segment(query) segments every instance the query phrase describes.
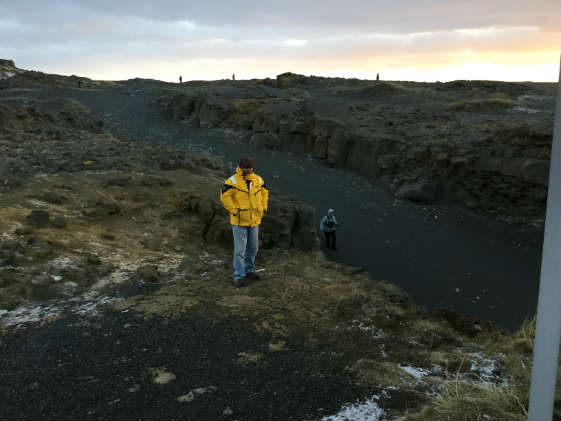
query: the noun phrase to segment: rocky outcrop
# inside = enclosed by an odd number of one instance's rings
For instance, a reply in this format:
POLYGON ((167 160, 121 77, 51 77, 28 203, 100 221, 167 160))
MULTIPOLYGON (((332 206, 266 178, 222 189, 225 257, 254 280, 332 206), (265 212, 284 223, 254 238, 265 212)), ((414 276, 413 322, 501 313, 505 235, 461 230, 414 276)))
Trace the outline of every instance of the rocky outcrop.
POLYGON ((12 60, 2 59, 0 59, 0 80, 7 79, 12 77, 17 74, 22 72, 22 70, 17 68, 12 60))
MULTIPOLYGON (((265 215, 260 230, 260 247, 271 248, 278 247, 283 249, 296 248, 302 250, 319 250, 319 241, 316 234, 315 225, 315 209, 283 194, 272 192, 270 199, 270 212, 265 215)), ((195 232, 191 231, 185 236, 186 241, 193 234, 198 237, 204 238, 208 241, 221 244, 232 244, 232 229, 229 223, 229 214, 223 207, 219 200, 210 198, 206 195, 195 194, 186 191, 180 193, 178 200, 181 211, 185 214, 195 214, 201 218, 202 223, 195 227, 195 232)))
MULTIPOLYGON (((38 105, 29 100, 26 107, 0 104, 0 151, 4 158, 0 165, 0 229, 7 241, 0 242, 0 308, 12 309, 26 300, 38 300, 82 293, 101 277, 114 276, 112 266, 103 262, 112 261, 113 251, 101 258, 91 255, 90 249, 100 241, 112 244, 110 250, 123 248, 132 253, 176 253, 205 244, 231 248, 232 234, 229 218, 219 199, 219 192, 224 180, 230 175, 230 168, 221 157, 203 156, 184 150, 177 150, 136 142, 126 142, 103 131, 85 110, 68 101, 48 102, 50 111, 40 109, 44 103, 38 105), (166 227, 158 235, 148 234, 152 227, 166 227), (133 220, 136 228, 129 226, 133 220)), ((260 232, 260 246, 265 249, 318 250, 319 244, 315 230, 314 208, 273 190, 270 195, 270 211, 264 217, 260 232)), ((136 278, 155 284, 165 275, 145 267, 137 272, 136 278)))
POLYGON ((382 82, 361 86, 359 81, 344 81, 337 89, 338 98, 350 104, 339 113, 323 111, 322 101, 328 101, 333 82, 328 79, 304 76, 287 73, 278 76, 276 81, 265 80, 255 84, 248 84, 242 94, 217 86, 206 91, 174 93, 160 98, 160 104, 174 117, 188 121, 197 127, 216 127, 236 129, 243 140, 275 149, 307 154, 326 161, 327 165, 351 168, 380 179, 400 197, 421 202, 443 201, 460 203, 473 209, 498 215, 511 221, 540 223, 545 213, 545 190, 547 186, 552 126, 552 117, 541 114, 522 118, 515 123, 508 114, 516 102, 506 96, 534 91, 532 85, 487 82, 483 83, 467 82, 431 85, 425 84, 382 82), (429 94, 433 97, 429 107, 441 107, 435 112, 441 122, 427 121, 427 112, 417 108, 403 113, 397 110, 411 108, 411 103, 429 94), (373 106, 383 111, 384 118, 377 117, 376 123, 363 124, 364 118, 371 118, 373 106), (260 83, 270 87, 265 97, 257 88, 260 83), (455 89, 458 93, 459 102, 449 94, 455 89), (488 97, 472 99, 474 92, 488 97), (438 91, 445 91, 447 96, 438 96, 438 91))

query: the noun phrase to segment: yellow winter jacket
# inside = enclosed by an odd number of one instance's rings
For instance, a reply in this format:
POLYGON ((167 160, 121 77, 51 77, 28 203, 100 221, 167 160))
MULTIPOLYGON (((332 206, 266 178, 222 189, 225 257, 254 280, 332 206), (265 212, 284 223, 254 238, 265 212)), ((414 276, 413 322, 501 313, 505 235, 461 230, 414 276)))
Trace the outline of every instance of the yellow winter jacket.
POLYGON ((222 188, 220 199, 226 209, 230 214, 230 223, 234 225, 255 227, 261 223, 262 216, 268 207, 268 191, 262 178, 256 174, 252 173, 245 177, 241 169, 237 166, 236 173, 226 180, 222 188))

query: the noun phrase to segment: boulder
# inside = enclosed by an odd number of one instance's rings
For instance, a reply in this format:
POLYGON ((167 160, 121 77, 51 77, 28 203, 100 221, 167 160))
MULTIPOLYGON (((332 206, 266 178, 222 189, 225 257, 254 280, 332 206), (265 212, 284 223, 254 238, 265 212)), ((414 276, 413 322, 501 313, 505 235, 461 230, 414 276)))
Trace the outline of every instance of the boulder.
POLYGON ((550 163, 548 160, 517 158, 507 159, 502 162, 501 172, 503 174, 520 178, 528 182, 546 187, 548 184, 549 169, 550 163))
POLYGON ((112 215, 119 214, 121 210, 117 203, 100 200, 90 200, 87 204, 87 208, 82 212, 87 216, 107 216, 112 215))
POLYGON ((43 200, 48 203, 55 204, 62 204, 65 198, 62 196, 54 192, 48 192, 43 195, 43 200))
POLYGON ((549 172, 550 164, 549 160, 527 159, 522 163, 522 177, 525 181, 547 187, 549 178, 549 172))
POLYGON ((33 233, 33 227, 29 225, 24 225, 22 226, 17 228, 14 232, 18 235, 29 235, 33 233))
POLYGON ((33 257, 40 258, 45 257, 51 253, 53 249, 51 245, 37 236, 34 236, 29 239, 25 248, 26 255, 35 256, 33 257))
POLYGON ((431 183, 426 183, 419 182, 415 183, 406 183, 401 186, 395 195, 398 197, 410 200, 422 202, 429 202, 433 201, 436 197, 436 186, 431 183))
POLYGON ((64 216, 56 216, 52 223, 53 227, 63 229, 61 228, 65 228, 67 224, 66 225, 66 220, 64 216))
POLYGON ((49 212, 42 210, 33 210, 26 218, 28 223, 35 228, 40 228, 46 226, 50 223, 50 217, 49 212))
POLYGON ((148 283, 158 283, 162 275, 159 270, 157 265, 144 265, 139 267, 133 276, 133 279, 137 281, 142 281, 148 283))
POLYGON ((303 250, 317 250, 319 247, 319 241, 317 237, 315 225, 315 209, 312 207, 303 203, 299 203, 295 208, 296 217, 292 235, 292 243, 295 248, 303 250))

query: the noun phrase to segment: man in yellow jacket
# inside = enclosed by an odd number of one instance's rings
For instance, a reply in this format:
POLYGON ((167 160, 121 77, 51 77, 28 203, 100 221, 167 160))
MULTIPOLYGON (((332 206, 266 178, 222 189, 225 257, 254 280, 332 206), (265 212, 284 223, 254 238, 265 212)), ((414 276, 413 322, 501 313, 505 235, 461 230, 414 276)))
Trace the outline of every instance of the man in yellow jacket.
POLYGON ((258 249, 258 231, 261 220, 268 207, 268 191, 262 178, 253 172, 255 164, 251 158, 247 157, 241 159, 234 175, 227 179, 222 188, 220 199, 226 209, 230 214, 230 222, 232 226, 234 242, 234 257, 233 261, 234 271, 234 283, 238 288, 245 285, 244 279, 258 280, 259 276, 255 272, 254 262, 258 249))

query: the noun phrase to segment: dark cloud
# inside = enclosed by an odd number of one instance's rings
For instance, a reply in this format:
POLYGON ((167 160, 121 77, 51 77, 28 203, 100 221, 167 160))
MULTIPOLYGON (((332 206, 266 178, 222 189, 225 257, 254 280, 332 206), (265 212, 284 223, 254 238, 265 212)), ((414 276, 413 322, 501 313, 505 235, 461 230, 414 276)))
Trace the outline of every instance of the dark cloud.
POLYGON ((276 1, 222 0, 193 0, 189 1, 171 0, 94 0, 53 0, 46 2, 39 0, 19 0, 0 6, 0 15, 23 22, 45 25, 94 17, 134 17, 157 21, 168 21, 187 20, 203 26, 234 27, 245 29, 249 26, 255 27, 312 29, 319 28, 323 32, 356 29, 376 31, 408 32, 494 26, 537 26, 550 29, 559 29, 560 4, 558 0, 540 0, 531 2, 527 0, 384 0, 332 0, 312 1, 290 0, 276 1))

